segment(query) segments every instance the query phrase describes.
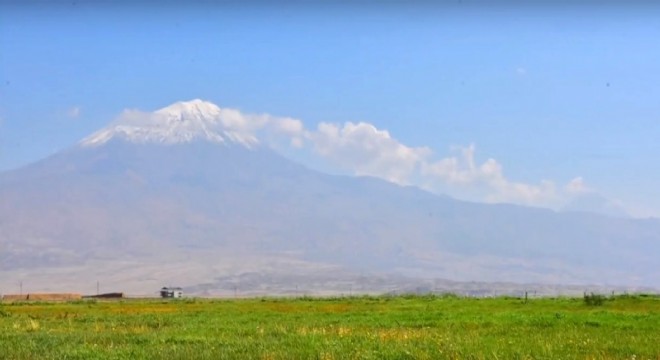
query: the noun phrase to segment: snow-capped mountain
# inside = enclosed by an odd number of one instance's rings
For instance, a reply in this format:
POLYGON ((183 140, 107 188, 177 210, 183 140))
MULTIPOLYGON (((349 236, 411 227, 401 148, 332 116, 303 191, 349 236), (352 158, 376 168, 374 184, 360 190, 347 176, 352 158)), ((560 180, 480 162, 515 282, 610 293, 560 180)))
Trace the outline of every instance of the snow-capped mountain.
POLYGON ((245 124, 246 119, 236 110, 221 108, 210 102, 197 99, 185 102, 178 102, 154 112, 148 113, 130 110, 125 112, 114 122, 109 126, 96 132, 81 141, 81 146, 99 146, 114 138, 118 138, 137 143, 153 143, 168 144, 185 143, 197 140, 204 140, 217 143, 238 144, 251 148, 257 145, 258 141, 255 136, 246 131, 245 124))
POLYGON ((469 203, 372 178, 333 176, 314 171, 287 159, 266 146, 259 146, 254 134, 271 120, 263 116, 248 117, 205 101, 195 100, 177 103, 151 113, 131 111, 69 149, 21 169, 0 174, 0 285, 18 282, 14 275, 45 283, 60 283, 63 276, 86 277, 86 281, 108 278, 118 268, 130 269, 116 283, 163 285, 163 270, 176 275, 181 286, 215 281, 220 271, 226 274, 284 272, 286 276, 302 272, 280 264, 304 264, 321 268, 329 265, 362 272, 384 272, 466 280, 573 283, 637 284, 659 286, 660 221, 604 217, 585 213, 562 213, 519 206, 469 203), (194 274, 181 270, 195 268, 194 274))

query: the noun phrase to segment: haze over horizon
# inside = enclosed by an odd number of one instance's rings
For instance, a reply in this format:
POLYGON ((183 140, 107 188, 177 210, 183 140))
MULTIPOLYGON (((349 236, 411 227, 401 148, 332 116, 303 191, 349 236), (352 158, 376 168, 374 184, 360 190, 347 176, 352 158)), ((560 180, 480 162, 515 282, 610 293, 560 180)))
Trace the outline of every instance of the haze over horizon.
POLYGON ((169 4, 156 10, 147 4, 115 5, 81 1, 44 4, 4 2, 0 7, 0 171, 22 167, 71 146, 114 120, 151 113, 176 102, 201 98, 233 113, 243 134, 254 137, 292 159, 317 170, 338 174, 375 176, 398 184, 409 184, 464 200, 578 210, 591 208, 636 217, 660 216, 660 167, 653 166, 660 153, 660 102, 660 42, 660 28, 656 21, 660 7, 646 5, 572 6, 486 6, 475 3, 433 6, 425 4, 281 6, 194 3, 186 7, 169 4))

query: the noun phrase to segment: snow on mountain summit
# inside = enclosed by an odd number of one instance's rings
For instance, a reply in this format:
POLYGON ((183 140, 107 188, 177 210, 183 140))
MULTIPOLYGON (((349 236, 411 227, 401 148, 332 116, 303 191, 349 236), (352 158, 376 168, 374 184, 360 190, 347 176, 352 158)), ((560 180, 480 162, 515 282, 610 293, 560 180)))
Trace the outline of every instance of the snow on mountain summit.
POLYGON ((178 102, 156 111, 155 113, 161 115, 184 122, 194 119, 204 121, 204 119, 211 119, 221 117, 222 110, 216 105, 210 102, 205 101, 198 99, 187 101, 188 102, 178 102))
POLYGON ((236 110, 221 108, 210 102, 197 99, 189 101, 175 103, 150 113, 134 110, 125 110, 119 117, 108 126, 92 134, 79 143, 83 146, 98 146, 106 143, 112 139, 117 138, 136 143, 149 143, 170 144, 185 143, 200 140, 227 144, 231 143, 238 144, 251 148, 258 144, 258 139, 249 131, 249 126, 245 126, 247 120, 236 110))

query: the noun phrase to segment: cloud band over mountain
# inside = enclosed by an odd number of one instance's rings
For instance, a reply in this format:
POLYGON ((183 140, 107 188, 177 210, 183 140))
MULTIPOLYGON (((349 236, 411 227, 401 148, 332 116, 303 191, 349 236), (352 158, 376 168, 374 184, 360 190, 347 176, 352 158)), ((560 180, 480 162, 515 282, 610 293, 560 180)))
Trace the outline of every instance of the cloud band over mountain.
POLYGON ((104 142, 118 133, 133 140, 140 139, 160 140, 167 142, 187 141, 199 135, 209 140, 228 141, 250 147, 258 144, 273 145, 284 142, 293 149, 309 152, 328 161, 342 170, 361 176, 372 176, 403 185, 413 185, 437 193, 442 193, 462 199, 495 203, 510 203, 546 207, 557 209, 583 193, 592 191, 579 175, 563 186, 545 178, 536 183, 526 183, 509 179, 505 174, 503 165, 493 157, 481 162, 476 158, 476 144, 451 146, 449 154, 442 156, 427 146, 410 146, 399 141, 387 131, 367 122, 321 122, 313 129, 307 128, 301 120, 264 114, 248 114, 236 109, 221 108, 207 101, 195 100, 189 102, 180 102, 154 112, 144 112, 136 110, 125 110, 110 126, 83 140, 83 145, 92 145, 104 142), (184 112, 191 121, 181 122, 179 118, 184 112), (180 129, 173 137, 172 129, 180 129))

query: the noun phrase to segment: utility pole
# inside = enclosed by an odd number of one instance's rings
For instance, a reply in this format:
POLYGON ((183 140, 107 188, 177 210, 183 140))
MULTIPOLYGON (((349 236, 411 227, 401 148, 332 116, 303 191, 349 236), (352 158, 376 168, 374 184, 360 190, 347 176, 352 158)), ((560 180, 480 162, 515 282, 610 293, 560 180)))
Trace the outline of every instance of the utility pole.
POLYGON ((99 291, 100 285, 98 280, 97 279, 96 288, 96 295, 99 295, 99 291))
POLYGON ((22 295, 23 291, 23 283, 24 282, 20 281, 20 295, 22 295))

